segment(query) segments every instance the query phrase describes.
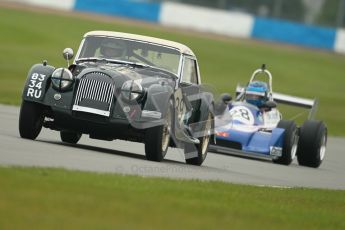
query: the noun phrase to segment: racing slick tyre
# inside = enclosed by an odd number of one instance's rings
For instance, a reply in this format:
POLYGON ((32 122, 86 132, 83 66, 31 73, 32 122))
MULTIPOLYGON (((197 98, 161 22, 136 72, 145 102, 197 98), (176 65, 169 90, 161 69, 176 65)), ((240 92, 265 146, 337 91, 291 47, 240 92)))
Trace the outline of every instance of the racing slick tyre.
POLYGON ((185 159, 187 164, 200 166, 206 158, 210 141, 211 135, 212 137, 211 132, 214 127, 213 119, 211 111, 210 110, 206 121, 205 122, 203 132, 204 130, 204 134, 203 136, 199 138, 200 143, 198 144, 193 144, 187 143, 185 144, 184 149, 185 159))
POLYGON ((296 155, 298 140, 298 130, 296 125, 294 121, 286 120, 282 120, 278 123, 277 127, 280 128, 285 129, 284 136, 282 154, 282 156, 272 160, 274 161, 272 162, 285 165, 290 165, 296 155))
POLYGON ((307 166, 316 168, 320 166, 324 158, 326 150, 327 138, 327 128, 324 123, 320 121, 315 121, 309 120, 304 122, 300 129, 300 137, 298 146, 297 151, 297 158, 299 165, 307 166))
POLYGON ((159 162, 163 160, 167 152, 168 148, 170 144, 170 138, 172 119, 172 102, 170 102, 163 125, 157 126, 150 128, 147 129, 145 135, 145 155, 147 160, 159 162))
POLYGON ((43 109, 41 105, 36 103, 26 101, 22 101, 19 118, 19 132, 21 137, 26 139, 30 139, 32 140, 36 139, 40 132, 42 128, 44 118, 43 113, 43 109))
POLYGON ((76 144, 80 139, 82 135, 83 134, 79 133, 68 131, 60 131, 60 136, 62 141, 68 143, 72 144, 76 144))

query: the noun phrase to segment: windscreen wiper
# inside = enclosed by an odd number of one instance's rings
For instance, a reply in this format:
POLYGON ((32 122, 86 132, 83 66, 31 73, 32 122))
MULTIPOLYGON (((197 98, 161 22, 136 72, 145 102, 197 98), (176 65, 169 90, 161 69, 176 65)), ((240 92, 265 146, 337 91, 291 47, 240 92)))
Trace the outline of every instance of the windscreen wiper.
POLYGON ((77 60, 76 61, 77 64, 83 62, 104 62, 108 63, 121 64, 133 66, 140 67, 150 67, 149 65, 139 62, 134 62, 119 60, 104 58, 94 57, 91 57, 87 58, 81 58, 77 60))
POLYGON ((90 57, 88 58, 81 58, 75 61, 77 64, 78 64, 82 62, 98 62, 103 61, 103 62, 107 60, 104 58, 90 57))

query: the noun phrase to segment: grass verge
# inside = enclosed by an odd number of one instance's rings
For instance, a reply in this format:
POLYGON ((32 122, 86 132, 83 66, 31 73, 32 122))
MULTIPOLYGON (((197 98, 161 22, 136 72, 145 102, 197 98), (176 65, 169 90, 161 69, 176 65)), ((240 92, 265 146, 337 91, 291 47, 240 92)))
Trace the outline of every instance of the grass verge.
POLYGON ((145 178, 134 176, 127 176, 69 171, 63 169, 0 167, 0 229, 148 229, 262 229, 345 229, 345 222, 343 215, 345 208, 345 191, 293 188, 289 189, 236 185, 218 182, 209 182, 163 179, 159 178, 145 178))

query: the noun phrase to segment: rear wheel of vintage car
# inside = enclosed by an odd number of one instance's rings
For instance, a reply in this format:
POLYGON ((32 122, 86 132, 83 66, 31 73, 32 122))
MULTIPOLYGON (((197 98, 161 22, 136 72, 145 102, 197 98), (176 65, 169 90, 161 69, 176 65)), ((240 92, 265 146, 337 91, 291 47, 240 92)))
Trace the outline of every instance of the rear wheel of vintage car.
POLYGON ((305 121, 300 130, 300 137, 297 152, 297 158, 299 165, 307 166, 316 168, 320 166, 324 158, 326 150, 327 138, 327 129, 324 123, 320 121, 314 121, 308 120, 310 121, 305 121))
POLYGON ((184 149, 185 156, 187 165, 188 164, 200 166, 206 158, 209 145, 211 136, 212 129, 214 128, 212 113, 210 111, 208 114, 207 120, 205 121, 204 128, 204 136, 199 138, 200 143, 198 144, 192 144, 186 143, 184 149))
POLYGON ((286 165, 290 165, 294 158, 295 158, 297 150, 298 138, 298 130, 296 125, 294 121, 285 120, 281 120, 276 127, 285 129, 284 136, 282 154, 282 156, 276 159, 273 159, 273 162, 276 163, 286 165))
POLYGON ((82 135, 81 133, 78 133, 70 131, 61 131, 60 134, 61 140, 64 142, 72 144, 76 144, 80 139, 82 135))
POLYGON ((167 152, 170 142, 170 138, 172 119, 172 102, 170 102, 163 125, 153 127, 146 130, 145 137, 145 153, 147 160, 159 162, 163 160, 167 152))
POLYGON ((32 140, 36 139, 40 132, 42 128, 44 118, 43 113, 43 109, 41 105, 36 103, 26 101, 22 101, 20 112, 19 121, 19 131, 21 138, 32 139, 32 140))

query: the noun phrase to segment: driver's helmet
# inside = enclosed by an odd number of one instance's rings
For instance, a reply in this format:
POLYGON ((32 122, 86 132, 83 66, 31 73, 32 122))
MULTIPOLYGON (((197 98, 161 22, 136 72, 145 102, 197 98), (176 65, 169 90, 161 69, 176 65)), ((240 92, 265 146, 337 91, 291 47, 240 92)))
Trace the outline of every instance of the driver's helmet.
POLYGON ((256 106, 260 107, 264 105, 268 99, 268 88, 266 83, 264 82, 258 81, 254 81, 250 83, 249 83, 246 89, 245 94, 245 98, 246 102, 256 106))
POLYGON ((102 56, 103 57, 111 59, 113 58, 117 59, 125 56, 126 54, 126 45, 123 41, 112 39, 107 39, 101 44, 100 48, 100 52, 102 56))

